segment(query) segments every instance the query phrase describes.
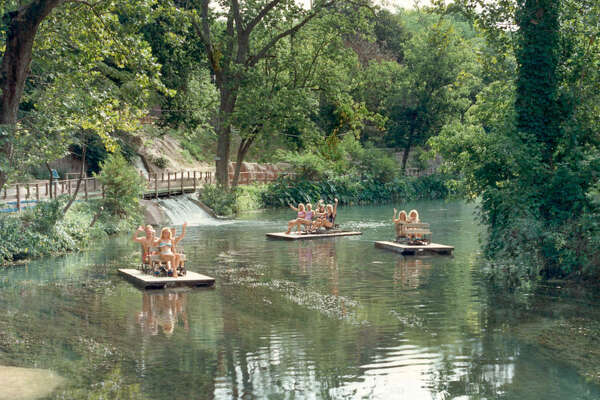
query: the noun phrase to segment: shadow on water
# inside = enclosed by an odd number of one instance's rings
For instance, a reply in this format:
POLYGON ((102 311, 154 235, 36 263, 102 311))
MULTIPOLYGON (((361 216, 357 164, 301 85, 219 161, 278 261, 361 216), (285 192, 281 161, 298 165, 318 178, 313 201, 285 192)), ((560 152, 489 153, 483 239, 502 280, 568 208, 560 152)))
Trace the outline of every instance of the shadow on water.
POLYGON ((517 399, 599 399, 598 387, 587 382, 577 364, 559 354, 557 347, 539 341, 567 320, 569 329, 578 329, 600 319, 596 313, 587 312, 598 305, 596 298, 583 305, 564 297, 536 295, 518 304, 490 291, 479 274, 477 227, 472 217, 473 208, 460 203, 425 202, 401 205, 404 209, 418 208, 423 219, 431 224, 435 240, 456 246, 455 257, 406 257, 374 248, 372 241, 392 238, 391 207, 356 207, 340 209, 339 221, 345 227, 364 230, 360 237, 289 242, 265 240, 264 233, 281 230, 293 215, 287 209, 248 214, 226 225, 191 227, 184 241, 189 269, 217 277, 216 289, 141 291, 121 280, 115 273, 118 267, 135 265, 140 252, 126 237, 107 240, 97 251, 41 260, 29 265, 0 272, 0 365, 50 369, 67 380, 50 398, 72 399, 91 398, 162 399, 296 398, 517 399))

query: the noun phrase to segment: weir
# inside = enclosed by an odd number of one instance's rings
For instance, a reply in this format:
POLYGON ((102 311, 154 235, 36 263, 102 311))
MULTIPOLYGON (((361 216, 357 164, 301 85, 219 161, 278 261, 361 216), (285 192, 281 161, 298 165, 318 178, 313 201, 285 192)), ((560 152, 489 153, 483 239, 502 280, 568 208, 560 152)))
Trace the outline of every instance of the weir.
POLYGON ((197 204, 195 200, 189 195, 183 195, 179 196, 174 196, 167 198, 160 199, 157 201, 160 206, 171 223, 175 225, 181 225, 186 222, 190 225, 217 225, 223 223, 223 221, 213 217, 197 204))

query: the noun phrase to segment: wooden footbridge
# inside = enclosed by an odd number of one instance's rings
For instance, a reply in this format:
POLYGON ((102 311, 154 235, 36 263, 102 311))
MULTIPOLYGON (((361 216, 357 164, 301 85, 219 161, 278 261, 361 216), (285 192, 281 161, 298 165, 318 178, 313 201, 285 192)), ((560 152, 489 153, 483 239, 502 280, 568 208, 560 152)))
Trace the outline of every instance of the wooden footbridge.
MULTIPOLYGON (((74 195, 77 186, 78 178, 76 179, 54 179, 52 183, 48 180, 42 180, 26 183, 19 183, 7 185, 0 191, 0 211, 7 212, 17 212, 26 207, 34 206, 37 202, 46 200, 63 194, 74 195)), ((185 171, 167 171, 147 174, 139 173, 145 179, 144 199, 148 199, 166 197, 188 193, 193 193, 205 185, 216 182, 213 171, 189 170, 185 171)), ((86 200, 105 197, 104 186, 96 177, 87 177, 82 180, 77 196, 77 200, 86 200)), ((240 172, 239 184, 268 183, 278 178, 282 173, 267 171, 263 172, 240 172)), ((230 183, 233 179, 232 173, 230 174, 230 183)))

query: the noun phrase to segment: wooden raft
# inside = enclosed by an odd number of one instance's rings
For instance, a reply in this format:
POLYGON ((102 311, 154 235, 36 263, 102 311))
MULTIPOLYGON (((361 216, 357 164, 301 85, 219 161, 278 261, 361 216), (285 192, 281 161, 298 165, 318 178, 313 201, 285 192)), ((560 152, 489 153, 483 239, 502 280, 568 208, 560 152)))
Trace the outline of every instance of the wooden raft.
POLYGON ((293 234, 279 233, 267 233, 266 236, 273 239, 294 240, 309 239, 313 239, 333 237, 344 236, 350 236, 361 235, 363 232, 353 231, 339 231, 337 232, 326 233, 304 234, 299 234, 291 233, 293 234))
POLYGON ((431 243, 427 245, 412 245, 404 244, 388 241, 375 241, 375 247, 393 251, 406 255, 435 254, 452 255, 454 248, 453 246, 431 243))
POLYGON ((119 273, 134 284, 145 289, 158 288, 188 286, 194 287, 197 286, 211 286, 215 284, 215 279, 211 277, 190 271, 187 272, 186 275, 175 278, 173 277, 157 277, 152 275, 146 274, 139 270, 135 269, 118 269, 119 273))

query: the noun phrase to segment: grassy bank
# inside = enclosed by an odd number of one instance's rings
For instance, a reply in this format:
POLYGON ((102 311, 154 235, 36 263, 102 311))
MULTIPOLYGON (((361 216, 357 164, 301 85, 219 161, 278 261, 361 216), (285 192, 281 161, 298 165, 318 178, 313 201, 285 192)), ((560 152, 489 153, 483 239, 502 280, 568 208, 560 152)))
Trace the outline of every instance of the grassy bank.
POLYGON ((230 192, 226 191, 215 185, 208 185, 199 193, 199 198, 218 214, 228 216, 244 211, 267 208, 287 207, 288 204, 296 204, 300 202, 315 202, 321 199, 327 202, 332 202, 337 197, 341 204, 347 205, 388 203, 394 201, 407 201, 425 199, 444 199, 454 194, 447 188, 448 177, 440 174, 423 177, 402 177, 389 182, 381 182, 371 179, 360 181, 348 176, 316 181, 305 179, 294 179, 282 178, 274 182, 267 184, 239 186, 230 192))

